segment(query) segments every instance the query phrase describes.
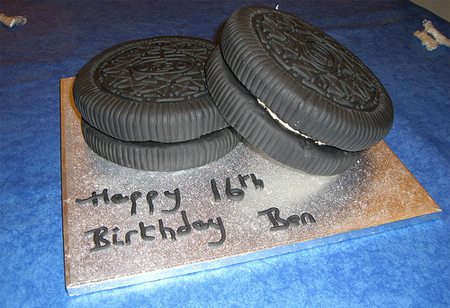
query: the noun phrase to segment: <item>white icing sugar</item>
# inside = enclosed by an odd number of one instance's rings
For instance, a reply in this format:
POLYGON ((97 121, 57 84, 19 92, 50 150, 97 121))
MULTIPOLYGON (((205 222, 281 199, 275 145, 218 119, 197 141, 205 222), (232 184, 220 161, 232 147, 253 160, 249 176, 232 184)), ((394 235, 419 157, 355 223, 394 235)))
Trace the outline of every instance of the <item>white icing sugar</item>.
POLYGON ((316 144, 321 145, 326 145, 326 144, 311 137, 302 133, 299 131, 295 129, 287 123, 281 120, 272 110, 267 107, 265 103, 264 103, 259 99, 257 99, 258 104, 263 107, 276 122, 286 129, 292 132, 305 138, 313 140, 316 144))

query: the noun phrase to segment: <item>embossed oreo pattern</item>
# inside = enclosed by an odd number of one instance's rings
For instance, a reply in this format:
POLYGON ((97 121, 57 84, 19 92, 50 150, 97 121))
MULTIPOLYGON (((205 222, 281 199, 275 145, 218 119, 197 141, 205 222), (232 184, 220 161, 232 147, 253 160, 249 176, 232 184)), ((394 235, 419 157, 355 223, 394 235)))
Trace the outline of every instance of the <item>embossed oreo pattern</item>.
POLYGON ((266 7, 252 6, 239 9, 232 14, 223 28, 220 44, 225 62, 236 77, 254 97, 259 98, 276 117, 297 131, 321 143, 348 151, 360 151, 375 145, 387 135, 393 123, 393 107, 387 91, 365 64, 347 49, 321 30, 297 17, 282 11, 266 7))
POLYGON ((266 50, 275 61, 295 78, 300 78, 303 85, 332 100, 336 103, 346 107, 362 110, 368 110, 378 105, 378 98, 376 94, 376 89, 365 68, 348 53, 335 41, 323 36, 315 27, 285 15, 267 13, 255 15, 253 21, 254 29, 266 50))
POLYGON ((218 110, 207 90, 204 69, 207 57, 214 47, 213 42, 197 38, 178 36, 164 36, 121 43, 102 52, 89 61, 77 74, 73 87, 75 105, 83 118, 92 126, 105 134, 124 141, 180 142, 194 139, 229 126, 218 110))
POLYGON ((205 83, 204 64, 213 47, 211 44, 203 44, 197 41, 185 41, 175 42, 168 40, 163 39, 152 41, 147 44, 137 43, 105 60, 98 68, 97 73, 98 83, 106 90, 120 97, 137 101, 144 101, 155 100, 159 102, 170 102, 184 100, 208 94, 205 83))

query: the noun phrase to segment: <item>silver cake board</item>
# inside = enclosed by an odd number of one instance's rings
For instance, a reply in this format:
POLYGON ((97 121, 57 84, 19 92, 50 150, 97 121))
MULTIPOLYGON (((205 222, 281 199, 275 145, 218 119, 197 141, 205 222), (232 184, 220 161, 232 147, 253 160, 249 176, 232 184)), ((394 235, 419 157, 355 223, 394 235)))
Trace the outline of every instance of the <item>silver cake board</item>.
POLYGON ((114 164, 93 153, 85 144, 80 127, 80 117, 74 106, 72 95, 73 78, 61 79, 61 122, 63 221, 66 287, 69 295, 78 295, 206 270, 368 235, 435 219, 440 216, 441 210, 423 188, 383 141, 366 151, 362 159, 348 171, 338 176, 312 176, 280 164, 243 141, 224 158, 201 167, 177 172, 150 172, 131 169, 114 164))

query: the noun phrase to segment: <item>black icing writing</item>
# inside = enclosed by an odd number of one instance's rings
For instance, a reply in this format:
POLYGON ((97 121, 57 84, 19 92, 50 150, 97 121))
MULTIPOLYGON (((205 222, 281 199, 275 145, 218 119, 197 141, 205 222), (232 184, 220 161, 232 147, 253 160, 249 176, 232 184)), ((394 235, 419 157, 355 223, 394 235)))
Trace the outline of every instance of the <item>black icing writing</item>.
POLYGON ((191 223, 190 222, 185 211, 181 211, 182 225, 177 228, 170 227, 165 225, 163 220, 159 218, 157 226, 151 225, 146 225, 142 222, 139 223, 139 230, 131 230, 124 233, 117 226, 111 229, 113 233, 111 237, 110 232, 111 230, 104 226, 94 229, 85 232, 85 236, 92 236, 94 247, 90 248, 90 252, 94 252, 110 248, 112 246, 129 246, 132 242, 132 237, 139 237, 145 241, 154 241, 158 233, 162 240, 167 240, 176 241, 178 236, 186 236, 191 234, 192 230, 200 231, 204 231, 210 228, 220 231, 220 238, 216 241, 208 242, 209 247, 216 247, 222 245, 226 239, 226 231, 221 217, 216 217, 216 222, 211 218, 206 221, 198 220, 191 223), (119 238, 120 233, 123 239, 119 238))
MULTIPOLYGON (((231 181, 229 177, 227 177, 225 185, 225 194, 229 200, 238 201, 243 200, 245 196, 244 190, 237 188, 231 188, 231 181)), ((246 181, 251 178, 256 190, 257 189, 264 189, 264 184, 263 180, 259 179, 258 180, 254 174, 247 175, 243 175, 239 174, 238 176, 238 180, 240 184, 241 188, 245 189, 249 187, 248 186, 246 181)), ((217 183, 215 179, 211 179, 211 189, 213 193, 214 201, 221 201, 221 196, 217 187, 217 183)))
POLYGON ((76 199, 75 202, 79 204, 84 204, 92 202, 93 205, 96 206, 98 205, 98 199, 101 197, 103 200, 105 204, 109 204, 108 190, 106 189, 104 189, 102 193, 98 194, 95 192, 92 193, 91 197, 89 197, 85 199, 76 199))
POLYGON ((90 235, 88 234, 93 233, 93 239, 95 246, 95 247, 90 249, 91 253, 92 252, 104 249, 109 247, 111 242, 103 237, 106 236, 108 232, 108 228, 106 227, 101 227, 96 229, 95 229, 85 232, 85 235, 90 235))
POLYGON ((154 191, 149 191, 147 194, 146 199, 149 206, 149 214, 153 214, 154 213, 154 209, 153 200, 158 196, 158 192, 154 191))
POLYGON ((238 176, 238 179, 242 188, 246 188, 248 187, 246 183, 246 181, 249 177, 248 175, 242 176, 240 173, 238 176))
POLYGON ((264 183, 261 179, 257 179, 255 175, 254 174, 250 174, 250 176, 252 180, 253 184, 254 184, 256 189, 263 189, 264 187, 264 183))
POLYGON ((231 188, 230 178, 227 178, 226 181, 226 194, 228 198, 228 199, 232 200, 239 201, 243 199, 245 194, 244 191, 238 188, 231 188))
MULTIPOLYGON (((158 192, 154 190, 148 191, 144 199, 143 194, 139 191, 135 191, 128 196, 119 193, 115 194, 110 198, 108 193, 108 189, 105 188, 101 193, 92 192, 90 197, 84 198, 78 198, 74 201, 79 205, 91 204, 97 207, 101 199, 105 205, 112 203, 116 205, 131 202, 131 208, 130 212, 132 216, 137 214, 138 210, 138 200, 141 199, 146 201, 139 201, 147 204, 148 208, 148 212, 151 216, 155 210, 155 205, 154 201, 158 198, 159 194, 158 192)), ((263 180, 257 178, 252 172, 251 174, 243 175, 239 174, 237 177, 241 188, 236 187, 232 187, 231 180, 228 176, 225 182, 225 194, 229 200, 239 201, 244 199, 245 193, 243 189, 247 189, 248 187, 247 181, 250 179, 256 189, 264 189, 264 184, 263 180)), ((176 203, 169 209, 162 209, 161 212, 168 214, 176 212, 179 210, 181 203, 181 193, 178 187, 172 192, 168 190, 164 191, 164 196, 174 201, 176 203)), ((214 199, 216 202, 221 200, 221 196, 215 179, 211 179, 211 188, 214 199)))
POLYGON ((180 192, 178 188, 176 188, 173 193, 166 191, 164 193, 165 196, 171 199, 175 200, 175 206, 170 210, 162 210, 162 212, 166 213, 170 213, 174 212, 178 210, 180 206, 181 198, 180 192))
MULTIPOLYGON (((143 222, 140 222, 139 224, 140 234, 141 238, 145 241, 150 241, 155 239, 155 237, 147 234, 147 231, 150 230, 150 231, 155 230, 155 227, 151 225, 147 226, 145 226, 143 222)), ((135 231, 134 229, 133 231, 135 231)))
POLYGON ((300 224, 305 225, 309 223, 316 223, 315 218, 310 214, 305 212, 300 216, 296 215, 292 215, 285 219, 281 218, 279 208, 273 207, 260 212, 259 210, 258 215, 262 216, 266 215, 272 225, 270 228, 270 231, 286 230, 290 226, 299 226, 300 224))
MULTIPOLYGON (((113 195, 111 199, 114 204, 119 204, 127 202, 129 199, 130 201, 130 197, 126 196, 124 196, 121 194, 117 194, 113 195)), ((106 188, 104 191, 106 190, 107 192, 106 188)))
POLYGON ((221 199, 220 194, 217 188, 217 184, 214 178, 213 180, 212 178, 211 183, 211 188, 213 193, 214 199, 214 201, 220 201, 221 199))
MULTIPOLYGON (((91 196, 87 198, 83 199, 76 199, 75 202, 81 205, 87 204, 91 204, 96 207, 101 199, 105 205, 112 203, 117 205, 129 202, 131 202, 131 208, 130 212, 132 216, 137 214, 138 203, 138 199, 142 198, 142 194, 140 191, 136 191, 130 194, 130 196, 125 196, 121 194, 116 194, 109 198, 108 193, 108 189, 103 189, 102 193, 92 192, 91 196)), ((180 191, 177 187, 173 192, 168 191, 164 191, 164 194, 167 198, 175 201, 175 205, 170 209, 162 209, 161 211, 164 213, 171 213, 175 212, 180 208, 181 200, 181 195, 180 191)), ((145 199, 148 206, 148 210, 149 214, 153 214, 155 210, 155 206, 153 201, 159 196, 157 191, 152 190, 147 193, 145 199)))
POLYGON ((135 192, 134 192, 130 195, 130 199, 132 203, 131 210, 131 215, 136 215, 136 206, 137 208, 136 200, 140 198, 142 196, 141 192, 137 191, 135 192))

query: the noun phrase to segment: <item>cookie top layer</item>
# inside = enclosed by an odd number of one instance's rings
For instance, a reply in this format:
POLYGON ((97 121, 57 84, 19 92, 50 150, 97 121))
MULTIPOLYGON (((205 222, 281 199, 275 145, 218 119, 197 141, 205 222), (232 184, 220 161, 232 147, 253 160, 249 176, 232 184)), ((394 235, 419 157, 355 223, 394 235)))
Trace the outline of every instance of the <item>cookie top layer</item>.
POLYGON ((349 151, 359 151, 374 145, 386 136, 392 126, 393 118, 393 110, 392 103, 386 91, 380 82, 361 60, 335 40, 316 27, 292 15, 275 9, 262 7, 246 7, 236 11, 229 19, 225 25, 221 40, 223 55, 228 65, 238 79, 255 97, 259 99, 284 122, 294 129, 319 141, 349 151))
POLYGON ((212 44, 200 40, 188 39, 178 40, 161 38, 147 41, 137 41, 126 44, 108 54, 96 68, 95 73, 97 84, 105 90, 121 98, 141 102, 153 102, 164 103, 184 101, 188 102, 194 97, 209 96, 206 88, 204 72, 204 64, 211 50, 212 44))
POLYGON ((243 136, 247 141, 279 162, 310 174, 321 175, 333 175, 343 172, 355 163, 361 156, 362 152, 351 152, 340 150, 334 147, 316 144, 313 140, 291 132, 278 123, 258 102, 256 98, 238 81, 226 64, 221 54, 219 46, 216 46, 206 64, 206 71, 208 86, 212 96, 222 114, 239 134, 243 136))
POLYGON ((287 15, 282 15, 274 13, 261 13, 253 16, 253 29, 268 55, 282 68, 286 70, 292 77, 297 79, 305 86, 336 103, 352 109, 369 110, 378 107, 379 95, 376 91, 373 78, 367 72, 367 68, 350 54, 345 52, 340 44, 326 36, 316 28, 304 22, 299 21, 287 15))
POLYGON ((140 141, 179 142, 193 139, 228 126, 213 103, 206 86, 204 67, 206 60, 215 45, 211 42, 197 38, 169 36, 132 41, 120 44, 102 52, 86 64, 77 75, 74 85, 74 95, 75 103, 82 117, 90 124, 101 131, 120 140, 131 141, 140 141))

